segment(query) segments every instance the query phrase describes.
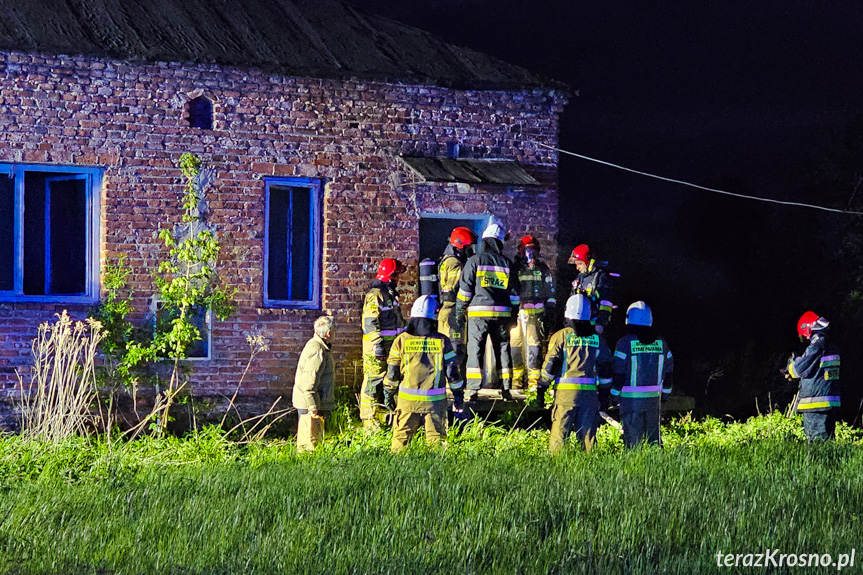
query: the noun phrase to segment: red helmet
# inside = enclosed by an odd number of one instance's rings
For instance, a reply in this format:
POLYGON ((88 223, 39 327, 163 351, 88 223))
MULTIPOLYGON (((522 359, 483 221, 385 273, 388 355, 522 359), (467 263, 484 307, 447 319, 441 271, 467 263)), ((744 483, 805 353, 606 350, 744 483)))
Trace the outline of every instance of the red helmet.
POLYGON ((797 331, 800 336, 809 339, 812 335, 813 332, 821 331, 827 328, 830 323, 824 318, 812 311, 807 311, 799 318, 797 325, 797 331))
POLYGON ((569 264, 574 264, 578 261, 589 263, 590 253, 590 247, 586 244, 580 244, 574 248, 572 252, 568 261, 569 264))
POLYGON ((386 282, 391 282, 396 275, 396 277, 404 272, 406 268, 399 260, 392 258, 387 258, 382 260, 378 267, 376 278, 381 281, 386 282))
POLYGON ((462 249, 477 242, 477 235, 469 229, 465 227, 457 227, 452 230, 449 240, 450 244, 457 248, 462 249))
POLYGON ((525 249, 529 247, 532 248, 537 252, 541 251, 539 240, 530 235, 524 235, 520 240, 518 246, 518 252, 523 255, 525 249))

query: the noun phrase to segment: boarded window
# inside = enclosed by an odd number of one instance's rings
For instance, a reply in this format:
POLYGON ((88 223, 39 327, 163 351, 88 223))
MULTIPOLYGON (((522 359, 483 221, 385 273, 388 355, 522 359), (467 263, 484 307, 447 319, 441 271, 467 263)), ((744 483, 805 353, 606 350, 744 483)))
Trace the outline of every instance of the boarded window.
POLYGON ((319 185, 315 182, 287 180, 269 180, 267 184, 267 207, 266 304, 291 305, 299 307, 317 307, 319 303, 318 287, 319 283, 318 198, 319 185))
POLYGON ((420 260, 427 258, 439 260, 448 243, 449 236, 455 227, 466 227, 481 236, 487 222, 488 216, 484 215, 456 214, 436 214, 422 214, 419 221, 420 260))
POLYGON ((93 247, 94 179, 98 174, 97 170, 82 168, 79 172, 73 169, 56 172, 33 166, 12 166, 9 171, 11 176, 0 175, 0 294, 4 297, 48 296, 53 299, 71 297, 93 297, 93 247))
POLYGON ((213 130, 213 104, 209 99, 203 96, 199 96, 189 102, 189 121, 190 127, 208 130, 213 130))

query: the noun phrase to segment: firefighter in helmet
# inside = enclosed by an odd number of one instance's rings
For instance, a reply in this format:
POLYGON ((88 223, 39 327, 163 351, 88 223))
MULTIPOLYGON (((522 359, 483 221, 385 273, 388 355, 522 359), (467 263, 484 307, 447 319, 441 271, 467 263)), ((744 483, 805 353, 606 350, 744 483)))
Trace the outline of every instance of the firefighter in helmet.
POLYGON ((430 444, 438 443, 446 437, 447 409, 446 384, 453 394, 456 412, 461 409, 463 393, 463 381, 460 376, 456 356, 449 339, 437 331, 437 300, 435 296, 422 295, 414 301, 408 328, 395 339, 389 354, 387 373, 384 383, 384 405, 395 412, 391 450, 397 452, 407 447, 420 426, 424 425, 426 432, 426 441, 430 444))
POLYGON ((511 262, 502 252, 504 243, 508 235, 501 223, 493 217, 482 235, 480 251, 468 259, 462 272, 457 296, 456 311, 460 332, 467 324, 467 352, 465 414, 469 415, 482 383, 486 338, 490 340, 496 360, 499 366, 504 399, 509 399, 512 379, 509 333, 519 306, 519 290, 518 281, 511 262))
POLYGON ((360 417, 366 427, 375 427, 378 423, 379 408, 383 401, 383 381, 386 374, 386 362, 393 341, 404 330, 405 324, 399 303, 397 288, 398 281, 405 268, 398 259, 386 258, 380 262, 376 276, 365 296, 362 310, 363 350, 363 385, 360 395, 360 417))
POLYGON ((587 450, 592 449, 598 425, 600 405, 600 393, 606 394, 611 382, 611 353, 604 340, 599 337, 591 320, 593 314, 590 300, 584 294, 576 294, 567 299, 565 310, 566 326, 551 337, 539 386, 537 390, 540 406, 547 386, 553 384, 555 391, 549 447, 550 451, 555 454, 561 451, 569 434, 574 430, 581 445, 587 450))
POLYGON ((617 343, 614 355, 612 396, 619 399, 621 422, 623 426, 625 447, 631 448, 643 441, 653 444, 661 444, 660 427, 661 398, 666 398, 672 391, 673 357, 667 343, 654 333, 652 312, 645 302, 639 300, 628 307, 626 315, 627 332, 617 343))
POLYGON ((800 379, 800 386, 796 411, 803 414, 804 433, 809 441, 832 439, 835 435, 836 414, 840 406, 840 356, 838 348, 829 340, 828 333, 830 324, 827 319, 811 311, 807 311, 798 320, 797 331, 801 340, 809 343, 802 356, 793 355, 784 373, 788 379, 800 379))
POLYGON ((515 262, 520 289, 520 309, 517 323, 510 333, 510 342, 513 366, 513 388, 518 389, 524 386, 525 363, 527 363, 527 377, 528 387, 535 387, 539 379, 542 366, 542 343, 547 334, 555 303, 554 278, 548 266, 540 260, 540 241, 529 234, 520 239, 518 246, 518 256, 515 262))
POLYGON ((465 227, 457 227, 452 230, 447 247, 439 265, 438 276, 440 280, 440 291, 441 307, 438 317, 438 331, 449 338, 453 346, 461 374, 464 370, 464 362, 466 358, 466 332, 459 328, 456 314, 454 313, 462 271, 467 258, 471 256, 477 240, 476 233, 465 227))
POLYGON ((578 272, 576 279, 572 283, 572 295, 580 293, 585 295, 591 300, 596 310, 596 315, 594 319, 597 333, 601 335, 608 324, 613 307, 611 299, 611 279, 606 269, 607 263, 593 259, 591 250, 587 244, 580 244, 574 248, 567 262, 575 266, 578 272))

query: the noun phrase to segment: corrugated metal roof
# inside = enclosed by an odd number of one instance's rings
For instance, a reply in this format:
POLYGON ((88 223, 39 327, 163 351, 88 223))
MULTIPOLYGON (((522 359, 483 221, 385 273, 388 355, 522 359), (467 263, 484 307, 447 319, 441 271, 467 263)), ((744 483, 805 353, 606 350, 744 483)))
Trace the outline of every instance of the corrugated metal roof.
POLYGON ((410 169, 421 177, 427 182, 443 182, 477 184, 515 185, 524 186, 539 185, 538 181, 528 174, 520 164, 511 160, 470 159, 404 157, 400 158, 410 169))
POLYGON ((252 67, 289 76, 306 76, 324 78, 357 78, 472 89, 514 89, 537 88, 567 89, 564 85, 473 50, 456 47, 424 31, 331 0, 0 0, 0 49, 56 54, 104 56, 126 60, 208 63, 252 67))

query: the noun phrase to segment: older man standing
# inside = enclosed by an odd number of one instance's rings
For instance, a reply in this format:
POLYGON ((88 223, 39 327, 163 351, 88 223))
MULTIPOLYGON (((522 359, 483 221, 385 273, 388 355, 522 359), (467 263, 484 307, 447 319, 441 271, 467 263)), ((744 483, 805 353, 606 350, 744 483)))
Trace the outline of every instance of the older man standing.
POLYGON ((334 363, 331 352, 330 343, 334 334, 335 320, 332 316, 320 316, 314 323, 314 337, 307 342, 300 356, 295 378, 292 397, 293 406, 298 410, 299 418, 297 437, 297 447, 299 452, 311 451, 323 440, 325 414, 334 409, 334 363))

